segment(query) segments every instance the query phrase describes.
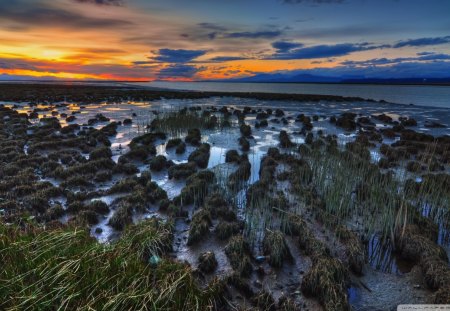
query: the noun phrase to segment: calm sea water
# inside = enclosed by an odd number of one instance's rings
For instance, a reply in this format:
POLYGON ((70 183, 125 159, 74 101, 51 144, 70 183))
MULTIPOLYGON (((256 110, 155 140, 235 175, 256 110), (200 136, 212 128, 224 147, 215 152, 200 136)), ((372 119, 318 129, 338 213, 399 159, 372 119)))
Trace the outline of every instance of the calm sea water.
POLYGON ((262 92, 273 93, 306 94, 332 95, 345 96, 351 96, 377 100, 384 100, 392 103, 407 104, 436 107, 450 108, 450 86, 395 85, 365 85, 343 84, 313 84, 291 83, 233 83, 211 82, 152 82, 148 83, 137 83, 143 86, 181 90, 204 91, 235 92, 262 92))

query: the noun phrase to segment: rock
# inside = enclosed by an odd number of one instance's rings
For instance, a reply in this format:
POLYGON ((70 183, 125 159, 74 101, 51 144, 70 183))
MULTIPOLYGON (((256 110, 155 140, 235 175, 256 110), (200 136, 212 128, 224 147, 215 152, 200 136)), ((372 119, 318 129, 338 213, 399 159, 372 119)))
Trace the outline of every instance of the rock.
POLYGON ((255 259, 257 263, 262 263, 266 260, 266 256, 257 256, 255 259))
POLYGON ((161 262, 161 258, 160 257, 156 255, 152 255, 148 260, 148 262, 152 268, 156 268, 159 264, 161 262))

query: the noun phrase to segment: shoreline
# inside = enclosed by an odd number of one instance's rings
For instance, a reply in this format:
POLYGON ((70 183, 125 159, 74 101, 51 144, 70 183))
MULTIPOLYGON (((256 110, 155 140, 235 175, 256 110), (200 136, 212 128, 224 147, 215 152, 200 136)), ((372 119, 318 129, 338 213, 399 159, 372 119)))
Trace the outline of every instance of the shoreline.
POLYGON ((122 83, 116 85, 74 84, 52 83, 9 83, 0 83, 0 102, 56 102, 71 101, 82 102, 86 104, 94 103, 102 101, 115 102, 127 100, 140 101, 150 101, 164 99, 198 99, 216 97, 233 97, 246 99, 265 100, 275 101, 279 100, 283 101, 316 102, 324 101, 345 102, 363 102, 404 107, 408 106, 426 109, 440 109, 449 110, 445 107, 420 105, 414 104, 405 104, 359 97, 349 97, 334 95, 304 94, 278 93, 244 92, 210 92, 183 90, 160 88, 122 83))
POLYGON ((303 94, 271 93, 245 92, 209 92, 182 90, 162 89, 142 86, 124 85, 84 85, 80 84, 72 85, 68 84, 14 83, 0 83, 0 101, 8 102, 39 101, 50 101, 57 102, 67 100, 80 101, 89 103, 107 100, 112 101, 122 100, 127 97, 133 100, 157 100, 162 98, 171 99, 195 99, 213 97, 229 97, 250 98, 260 100, 319 101, 323 100, 341 102, 361 101, 387 104, 385 103, 394 104, 383 100, 378 101, 371 99, 359 97, 349 97, 333 95, 303 94))

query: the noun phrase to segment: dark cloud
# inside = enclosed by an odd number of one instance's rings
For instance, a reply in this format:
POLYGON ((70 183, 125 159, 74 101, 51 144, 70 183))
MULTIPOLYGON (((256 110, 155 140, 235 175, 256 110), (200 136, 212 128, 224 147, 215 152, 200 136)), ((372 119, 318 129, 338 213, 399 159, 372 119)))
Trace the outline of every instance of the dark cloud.
POLYGON ((286 52, 295 48, 299 48, 303 47, 303 44, 301 43, 286 41, 278 41, 272 43, 272 47, 276 49, 278 53, 279 52, 286 52))
POLYGON ((204 69, 203 67, 198 68, 198 67, 192 65, 180 64, 172 64, 160 70, 158 74, 158 78, 164 79, 171 78, 191 78, 204 69))
POLYGON ((421 60, 428 60, 432 61, 439 60, 450 60, 450 55, 446 54, 427 54, 429 55, 424 55, 419 58, 421 60))
POLYGON ((190 33, 190 37, 197 38, 207 39, 211 40, 220 39, 272 39, 277 37, 282 34, 283 30, 278 29, 277 25, 264 25, 263 30, 255 30, 257 31, 242 29, 231 29, 216 23, 203 22, 196 24, 197 28, 192 29, 192 33, 190 33))
POLYGON ((386 24, 382 25, 374 24, 355 24, 351 25, 344 25, 346 26, 335 25, 332 27, 321 27, 307 28, 303 27, 299 32, 302 38, 311 38, 316 40, 319 38, 336 40, 334 39, 339 38, 343 40, 346 38, 363 38, 372 35, 383 35, 387 33, 401 33, 405 31, 402 27, 398 25, 386 24))
MULTIPOLYGON (((365 51, 377 49, 392 48, 400 48, 410 46, 424 46, 450 43, 450 36, 445 37, 423 38, 400 41, 393 45, 389 44, 376 45, 368 42, 360 43, 346 43, 331 45, 320 45, 305 47, 304 48, 302 43, 286 41, 281 41, 273 42, 272 47, 276 48, 276 53, 265 59, 293 60, 294 59, 311 59, 343 56, 348 55, 354 52, 365 51)), ((420 59, 414 58, 411 60, 438 60, 447 59, 444 54, 436 55, 424 52, 426 53, 422 54, 420 59)), ((379 62, 390 61, 386 59, 378 59, 379 62)), ((397 60, 402 61, 402 59, 397 60)))
POLYGON ((215 39, 221 34, 229 30, 225 27, 215 23, 205 22, 201 22, 203 23, 199 23, 195 24, 201 29, 195 29, 191 30, 196 33, 195 34, 191 34, 191 37, 200 38, 206 38, 210 40, 214 40, 215 39))
POLYGON ((35 71, 39 70, 40 66, 41 63, 37 61, 28 61, 17 58, 1 58, 0 61, 0 69, 13 69, 30 70, 35 71))
POLYGON ((330 63, 335 61, 333 60, 335 59, 331 58, 326 60, 321 60, 311 61, 311 64, 317 64, 330 63))
POLYGON ((210 32, 212 33, 208 33, 207 35, 210 40, 214 40, 218 34, 218 32, 210 32))
POLYGON ((132 62, 132 63, 137 66, 146 65, 155 64, 155 62, 153 61, 136 61, 132 62))
POLYGON ((136 61, 132 63, 139 66, 144 65, 159 63, 169 63, 173 65, 178 64, 191 64, 218 63, 222 62, 242 60, 252 59, 251 58, 242 56, 220 56, 214 57, 208 60, 197 60, 195 59, 206 54, 208 52, 205 50, 194 50, 172 49, 161 49, 153 52, 156 56, 150 57, 149 56, 149 60, 143 61, 136 61))
POLYGON ((7 23, 12 26, 20 24, 19 25, 25 28, 42 26, 43 27, 78 28, 76 29, 108 28, 133 25, 133 22, 118 19, 104 18, 98 18, 88 17, 77 13, 46 5, 29 3, 24 4, 19 1, 14 1, 10 2, 0 2, 0 23, 7 23))
POLYGON ((420 53, 417 53, 418 57, 408 57, 390 58, 392 59, 386 58, 378 58, 361 61, 353 61, 349 60, 347 61, 341 62, 341 65, 348 66, 374 66, 385 65, 398 64, 408 62, 430 62, 443 61, 450 60, 450 55, 446 54, 441 54, 430 52, 424 52, 420 53))
POLYGON ((279 36, 283 33, 282 32, 278 30, 273 30, 275 31, 265 31, 247 32, 249 31, 241 32, 233 32, 225 34, 224 33, 224 37, 229 38, 247 38, 256 39, 260 38, 269 39, 274 38, 279 36))
POLYGON ((99 5, 112 6, 122 6, 124 5, 124 1, 122 0, 73 0, 73 1, 81 3, 87 3, 99 5))
POLYGON ((174 63, 187 63, 201 56, 206 54, 207 50, 196 50, 174 49, 160 49, 154 52, 156 56, 149 58, 155 62, 174 63))
POLYGON ((308 19, 298 19, 294 21, 297 23, 302 23, 310 21, 314 20, 312 19, 314 18, 310 18, 308 19))
POLYGON ((242 72, 239 70, 228 70, 224 72, 216 72, 220 74, 221 73, 225 76, 233 76, 237 74, 239 74, 242 72))
POLYGON ((376 59, 372 59, 360 61, 353 61, 349 60, 342 62, 341 61, 341 65, 348 66, 372 66, 383 65, 399 63, 405 61, 411 60, 415 60, 417 58, 396 58, 392 59, 384 58, 374 58, 376 59))
MULTIPOLYGON (((227 39, 237 40, 242 39, 242 40, 249 39, 273 39, 281 35, 286 31, 290 29, 289 27, 282 27, 278 25, 268 24, 262 24, 259 28, 255 29, 245 27, 237 28, 226 27, 218 23, 202 22, 194 25, 194 27, 189 27, 183 32, 189 34, 189 38, 195 41, 197 41, 227 39)), ((222 43, 215 43, 219 45, 222 43)))
POLYGON ((217 24, 213 23, 204 22, 202 23, 198 23, 197 25, 202 28, 205 29, 219 31, 223 32, 228 30, 227 29, 227 28, 217 24))
POLYGON ((380 48, 380 46, 374 46, 367 43, 360 43, 356 44, 348 43, 342 43, 344 44, 328 45, 319 45, 308 47, 294 48, 286 50, 282 50, 269 57, 269 59, 291 60, 296 59, 309 59, 322 58, 344 56, 354 52, 370 50, 380 48))
POLYGON ((443 37, 431 37, 425 38, 411 39, 398 42, 391 47, 395 48, 399 48, 411 46, 412 47, 438 45, 450 43, 450 36, 445 36, 443 37))
POLYGON ((425 51, 423 52, 419 52, 416 54, 420 56, 424 55, 428 55, 435 54, 435 52, 431 52, 425 51))
POLYGON ((217 62, 235 61, 240 60, 246 60, 250 58, 242 57, 224 56, 219 56, 211 59, 208 61, 217 62))

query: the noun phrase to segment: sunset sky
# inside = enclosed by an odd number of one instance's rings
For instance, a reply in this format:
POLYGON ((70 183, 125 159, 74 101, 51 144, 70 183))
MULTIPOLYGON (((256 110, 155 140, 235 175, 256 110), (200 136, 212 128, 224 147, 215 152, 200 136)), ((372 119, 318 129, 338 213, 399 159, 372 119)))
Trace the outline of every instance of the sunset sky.
POLYGON ((392 78, 415 77, 450 77, 450 1, 446 0, 207 0, 0 0, 0 79, 52 78, 75 79, 154 80, 205 80, 239 78, 265 74, 269 76, 304 74, 328 76, 388 77, 392 78))

